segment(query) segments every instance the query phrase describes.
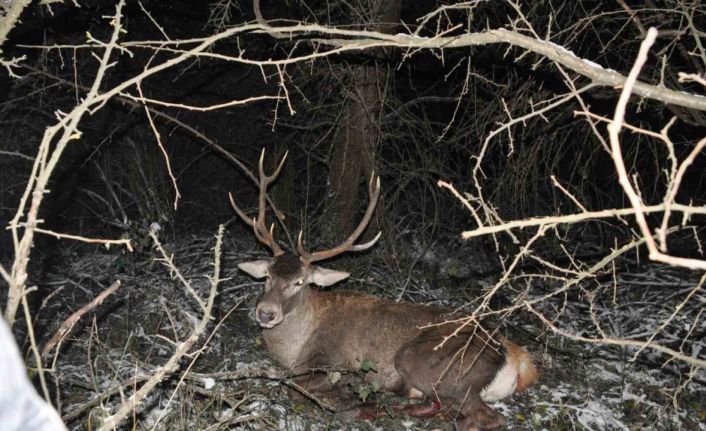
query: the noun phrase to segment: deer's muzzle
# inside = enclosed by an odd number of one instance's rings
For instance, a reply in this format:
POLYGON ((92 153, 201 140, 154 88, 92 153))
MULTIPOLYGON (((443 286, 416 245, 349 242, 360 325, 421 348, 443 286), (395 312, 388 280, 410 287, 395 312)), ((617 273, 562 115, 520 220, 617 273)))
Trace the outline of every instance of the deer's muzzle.
POLYGON ((256 319, 260 326, 266 328, 271 328, 275 326, 280 323, 283 319, 281 307, 275 306, 277 305, 271 303, 261 302, 256 309, 256 319))

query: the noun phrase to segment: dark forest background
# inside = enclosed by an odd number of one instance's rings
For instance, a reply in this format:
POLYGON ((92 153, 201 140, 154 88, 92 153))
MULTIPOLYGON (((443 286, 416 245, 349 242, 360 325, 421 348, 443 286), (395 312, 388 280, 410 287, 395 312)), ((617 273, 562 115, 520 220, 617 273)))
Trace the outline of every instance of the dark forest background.
MULTIPOLYGON (((2 304, 24 351, 30 352, 26 315, 10 306, 13 288, 37 286, 27 305, 34 316, 59 297, 55 313, 45 313, 34 322, 41 344, 47 342, 67 316, 85 304, 121 274, 158 271, 154 237, 195 269, 206 264, 213 234, 225 223, 226 267, 235 278, 237 261, 266 252, 232 210, 227 194, 231 191, 244 209, 254 210, 258 188, 253 176, 263 148, 268 172, 287 151, 287 163, 269 194, 284 218, 277 223, 280 242, 290 248, 300 229, 311 249, 329 246, 347 237, 367 205, 367 183, 373 172, 381 177, 382 196, 365 238, 382 231, 382 240, 370 254, 336 260, 332 266, 357 269, 356 279, 376 278, 380 281, 352 287, 394 299, 451 305, 466 313, 517 307, 491 317, 521 321, 532 349, 553 356, 574 336, 563 337, 521 304, 525 299, 549 298, 541 311, 570 335, 591 338, 591 342, 653 339, 678 355, 646 349, 642 365, 654 370, 669 362, 672 388, 683 392, 691 381, 704 383, 703 254, 704 159, 700 141, 706 135, 702 82, 706 65, 706 8, 697 1, 534 1, 530 2, 346 1, 143 1, 127 1, 121 9, 121 31, 108 68, 101 70, 99 59, 115 31, 108 18, 116 14, 116 1, 4 3, 0 83, 0 222, 0 261, 3 267, 2 304), (640 228, 631 214, 560 220, 539 230, 537 225, 461 240, 461 232, 516 220, 627 208, 631 205, 618 179, 606 129, 623 89, 600 74, 628 76, 649 26, 660 30, 638 80, 652 86, 649 95, 632 95, 620 139, 629 178, 645 205, 681 204, 663 226, 664 210, 650 212, 645 218, 651 232, 661 226, 671 229, 665 243, 668 254, 702 264, 650 263, 640 228), (210 36, 238 29, 180 62, 130 85, 83 113, 75 128, 63 127, 48 139, 47 131, 82 104, 101 73, 98 95, 183 54, 210 36), (509 37, 509 41, 452 44, 454 38, 501 28, 539 42, 560 60, 509 37), (124 246, 87 242, 86 238, 129 240, 133 251, 124 246), (632 285, 619 274, 654 274, 649 280, 632 285), (650 303, 657 308, 625 313, 621 304, 650 303), (441 41, 439 46, 404 45, 404 40, 441 41), (691 154, 694 158, 677 184, 674 175, 691 154), (667 89, 682 93, 683 103, 662 96, 667 89), (87 255, 102 261, 76 269, 87 255), (35 232, 23 246, 29 225, 49 232, 35 232), (33 200, 38 197, 36 221, 29 222, 33 200), (81 236, 83 241, 56 237, 52 232, 81 236), (437 185, 440 180, 452 184, 459 195, 437 185), (582 314, 586 326, 569 324, 582 314), (20 7, 19 19, 11 21, 13 7, 20 7), (586 60, 577 68, 567 57, 586 60), (593 303, 610 311, 594 314, 593 303), (45 173, 46 185, 35 191, 45 173), (629 252, 615 252, 634 243, 629 252)), ((147 294, 128 282, 122 289, 140 300, 114 300, 101 315, 133 313, 147 294)), ((626 361, 638 345, 618 345, 616 356, 626 361)), ((682 411, 667 398, 660 403, 690 416, 688 395, 682 411)))

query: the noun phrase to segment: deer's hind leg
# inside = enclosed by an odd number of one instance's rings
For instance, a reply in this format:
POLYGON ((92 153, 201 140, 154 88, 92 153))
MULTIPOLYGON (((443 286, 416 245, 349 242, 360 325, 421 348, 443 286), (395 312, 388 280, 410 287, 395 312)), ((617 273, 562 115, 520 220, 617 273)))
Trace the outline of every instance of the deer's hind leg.
POLYGON ((395 365, 408 388, 421 392, 428 398, 439 400, 444 414, 458 419, 459 430, 468 431, 491 430, 502 426, 505 422, 503 417, 487 405, 481 398, 480 392, 490 384, 505 362, 504 353, 493 340, 489 340, 479 336, 470 328, 461 332, 454 337, 446 338, 454 328, 436 326, 425 329, 401 347, 395 358, 395 365))

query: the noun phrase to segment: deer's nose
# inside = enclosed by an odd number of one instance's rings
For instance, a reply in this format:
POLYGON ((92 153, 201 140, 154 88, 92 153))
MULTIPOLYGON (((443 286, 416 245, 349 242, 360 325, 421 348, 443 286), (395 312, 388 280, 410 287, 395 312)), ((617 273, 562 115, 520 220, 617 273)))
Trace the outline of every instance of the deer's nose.
POLYGON ((262 324, 267 324, 274 320, 277 314, 273 311, 264 309, 258 309, 256 315, 258 322, 262 324))

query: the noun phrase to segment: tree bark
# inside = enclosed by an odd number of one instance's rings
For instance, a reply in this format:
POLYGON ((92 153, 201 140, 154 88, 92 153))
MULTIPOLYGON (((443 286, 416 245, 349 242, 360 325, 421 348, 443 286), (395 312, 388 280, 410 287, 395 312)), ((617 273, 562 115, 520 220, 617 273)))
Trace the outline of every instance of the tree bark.
MULTIPOLYGON (((361 185, 366 185, 376 167, 376 155, 381 136, 380 116, 385 100, 384 91, 387 87, 388 75, 386 68, 373 62, 369 64, 348 65, 346 80, 349 84, 346 93, 345 109, 334 140, 330 165, 329 180, 332 194, 328 209, 336 228, 333 232, 334 239, 340 240, 346 237, 355 227, 357 220, 355 216, 360 205, 359 190, 361 185)), ((371 0, 370 5, 369 22, 363 24, 366 29, 390 33, 396 29, 400 17, 401 1, 371 0)), ((380 231, 384 220, 384 203, 382 193, 375 212, 362 239, 370 238, 380 231)), ((374 51, 373 56, 381 56, 383 51, 374 51)), ((368 204, 364 202, 363 208, 368 204)))

